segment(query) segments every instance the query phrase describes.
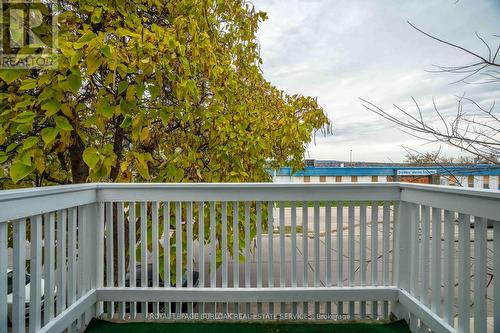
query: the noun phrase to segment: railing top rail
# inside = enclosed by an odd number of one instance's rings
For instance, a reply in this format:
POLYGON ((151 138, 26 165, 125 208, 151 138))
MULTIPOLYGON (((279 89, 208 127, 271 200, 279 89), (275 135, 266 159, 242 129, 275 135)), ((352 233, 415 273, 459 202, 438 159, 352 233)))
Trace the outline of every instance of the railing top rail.
POLYGON ((486 218, 496 222, 500 219, 500 191, 465 188, 457 187, 429 185, 400 184, 401 192, 401 201, 438 208, 469 215, 486 218))
POLYGON ((309 201, 336 200, 340 201, 363 200, 400 200, 399 186, 395 183, 347 183, 339 184, 317 183, 300 184, 260 183, 138 183, 131 184, 120 183, 112 184, 97 184, 98 192, 97 200, 101 202, 110 201, 309 201))
POLYGON ((133 201, 322 201, 326 200, 339 201, 408 201, 485 217, 498 220, 499 212, 500 191, 445 186, 403 183, 313 183, 301 184, 279 183, 92 183, 0 191, 0 221, 22 218, 57 210, 98 202, 116 201, 120 202, 133 201))
POLYGON ((20 199, 22 199, 49 196, 54 194, 71 193, 97 189, 97 184, 88 183, 90 184, 74 184, 51 186, 38 187, 28 188, 14 189, 4 190, 0 190, 0 202, 10 201, 20 199))
POLYGON ((500 191, 498 190, 485 189, 471 188, 456 186, 449 186, 426 184, 402 183, 397 183, 401 190, 409 189, 439 193, 443 193, 456 194, 464 196, 470 196, 488 198, 500 200, 500 191))
POLYGON ((96 202, 97 196, 96 184, 76 184, 74 185, 68 185, 8 190, 0 191, 0 223, 21 218, 25 218, 36 215, 54 211, 88 204, 96 202))

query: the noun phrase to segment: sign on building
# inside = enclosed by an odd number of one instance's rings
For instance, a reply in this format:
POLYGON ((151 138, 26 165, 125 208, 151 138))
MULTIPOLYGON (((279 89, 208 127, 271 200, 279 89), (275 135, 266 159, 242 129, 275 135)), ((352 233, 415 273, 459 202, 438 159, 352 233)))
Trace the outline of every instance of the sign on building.
POLYGON ((437 170, 435 169, 403 169, 401 170, 397 170, 397 175, 404 176, 421 176, 432 175, 437 173, 437 170))

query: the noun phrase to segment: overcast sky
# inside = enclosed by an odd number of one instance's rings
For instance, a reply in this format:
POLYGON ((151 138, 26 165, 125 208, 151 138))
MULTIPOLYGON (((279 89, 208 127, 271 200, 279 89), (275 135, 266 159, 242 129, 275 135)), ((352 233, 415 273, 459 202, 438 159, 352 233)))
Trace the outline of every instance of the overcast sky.
MULTIPOLYGON (((390 123, 362 107, 359 97, 365 98, 388 110, 393 110, 392 104, 411 107, 411 96, 421 103, 426 113, 434 96, 439 108, 445 112, 454 112, 456 95, 465 95, 486 103, 500 98, 500 84, 491 85, 469 85, 462 83, 452 84, 458 77, 428 72, 433 64, 446 65, 458 65, 470 63, 470 58, 458 51, 440 44, 417 32, 408 25, 407 20, 432 34, 483 53, 487 52, 473 33, 478 33, 490 42, 495 41, 494 34, 500 35, 500 0, 428 0, 424 1, 380 0, 253 0, 255 7, 268 13, 269 19, 261 24, 258 34, 264 64, 262 68, 266 79, 289 94, 297 93, 318 97, 319 102, 328 114, 334 125, 334 136, 318 139, 317 144, 308 147, 309 158, 349 160, 349 150, 353 149, 353 159, 359 161, 402 161, 406 152, 401 146, 407 146, 420 151, 431 151, 437 148, 426 145, 403 133, 390 123)), ((456 155, 461 153, 445 148, 446 155, 456 155)))

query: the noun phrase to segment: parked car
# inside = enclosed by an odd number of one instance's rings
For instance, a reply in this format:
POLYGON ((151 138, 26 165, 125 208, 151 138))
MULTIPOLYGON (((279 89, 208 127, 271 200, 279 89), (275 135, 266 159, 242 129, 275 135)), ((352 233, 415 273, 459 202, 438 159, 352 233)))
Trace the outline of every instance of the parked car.
MULTIPOLYGON (((153 269, 152 264, 148 264, 147 275, 148 278, 147 287, 153 287, 153 269)), ((141 265, 136 265, 136 287, 142 287, 141 272, 141 265)), ((192 283, 193 287, 198 287, 199 283, 199 272, 193 270, 192 275, 192 283)), ((187 274, 184 272, 182 282, 182 287, 187 289, 188 283, 187 278, 187 274)), ((181 309, 182 313, 186 313, 188 309, 187 303, 181 303, 181 309)), ((125 286, 130 286, 130 273, 127 273, 125 279, 125 286)), ((171 314, 176 312, 176 302, 171 303, 171 314)), ((159 277, 158 287, 165 287, 164 281, 159 277)), ((153 312, 153 303, 148 303, 148 312, 153 312)), ((136 307, 138 312, 141 312, 141 303, 138 301, 136 307)), ((160 309, 165 307, 166 303, 160 303, 160 309)), ((171 284, 172 287, 175 287, 175 284, 171 284)), ((197 305, 194 302, 193 306, 197 305)))
MULTIPOLYGON (((12 321, 13 295, 13 271, 9 269, 7 271, 7 297, 8 311, 8 315, 9 325, 12 321)), ((31 277, 29 274, 25 274, 25 319, 29 319, 30 301, 30 285, 31 277)), ((44 297, 44 280, 42 279, 40 284, 41 296, 41 308, 43 313, 44 297)))

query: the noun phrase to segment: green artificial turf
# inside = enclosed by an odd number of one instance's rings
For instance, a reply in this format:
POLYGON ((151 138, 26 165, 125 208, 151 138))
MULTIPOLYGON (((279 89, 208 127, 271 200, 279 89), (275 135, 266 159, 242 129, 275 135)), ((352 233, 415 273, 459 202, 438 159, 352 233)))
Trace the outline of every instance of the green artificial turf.
POLYGON ((87 333, 149 333, 226 333, 232 332, 239 333, 404 333, 410 332, 409 328, 403 320, 390 323, 317 323, 313 322, 307 323, 302 322, 300 323, 265 322, 261 323, 223 322, 197 323, 164 323, 139 322, 121 323, 114 323, 93 318, 86 330, 87 333))

